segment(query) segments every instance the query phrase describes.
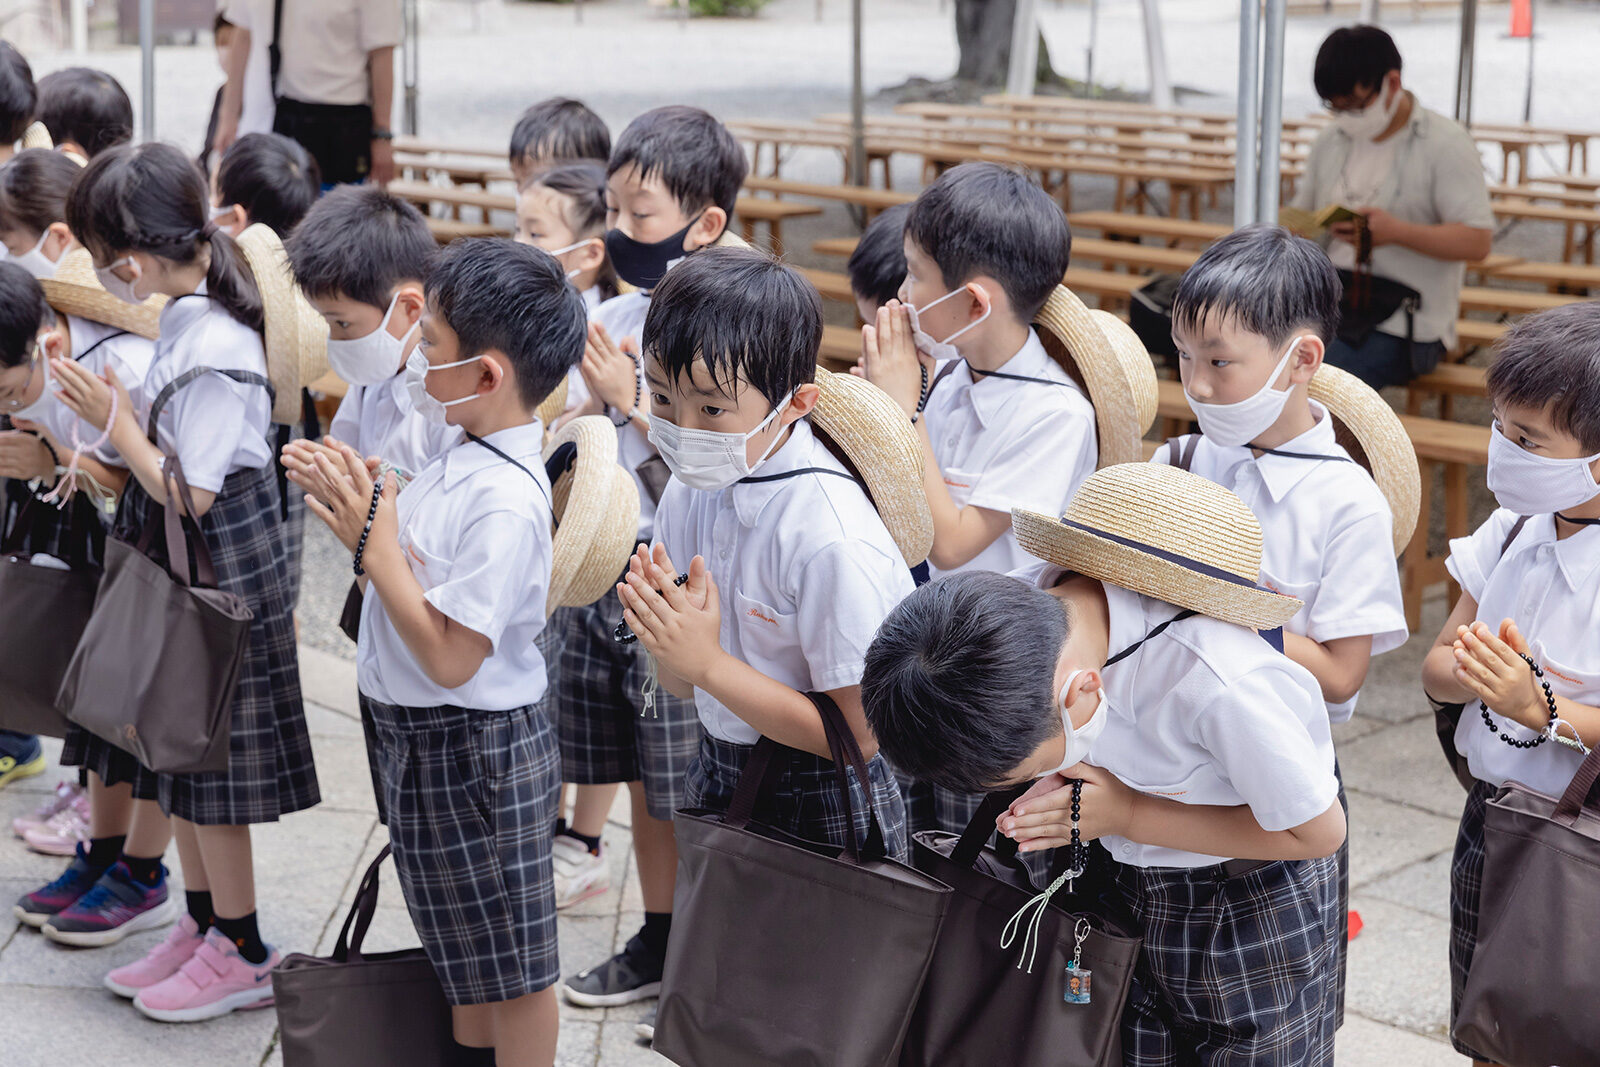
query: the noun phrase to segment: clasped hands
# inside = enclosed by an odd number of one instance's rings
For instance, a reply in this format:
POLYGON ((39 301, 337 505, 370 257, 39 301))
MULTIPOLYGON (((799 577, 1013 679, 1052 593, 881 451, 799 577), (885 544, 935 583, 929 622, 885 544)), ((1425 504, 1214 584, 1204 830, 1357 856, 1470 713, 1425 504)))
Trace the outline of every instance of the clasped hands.
POLYGON ((689 566, 686 583, 679 585, 675 580, 679 572, 663 546, 657 544, 653 549, 640 545, 630 562, 628 571, 617 589, 624 611, 624 619, 646 649, 668 671, 692 685, 702 687, 709 669, 724 653, 720 643, 721 618, 719 589, 702 556, 695 556, 689 566))

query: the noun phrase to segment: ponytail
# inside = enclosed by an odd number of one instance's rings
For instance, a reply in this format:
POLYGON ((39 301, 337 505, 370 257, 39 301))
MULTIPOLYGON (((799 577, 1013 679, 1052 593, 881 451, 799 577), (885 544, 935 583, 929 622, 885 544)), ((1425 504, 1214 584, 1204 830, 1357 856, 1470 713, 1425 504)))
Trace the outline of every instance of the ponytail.
POLYGON ((259 333, 264 330, 264 312, 260 293, 253 274, 234 241, 226 232, 212 224, 207 224, 210 259, 206 281, 208 295, 219 303, 230 316, 259 333))
MULTIPOLYGON (((582 240, 603 236, 606 229, 606 176, 604 166, 597 162, 583 161, 555 166, 539 173, 523 185, 523 189, 538 187, 547 189, 564 199, 562 215, 576 238, 582 240)), ((603 301, 618 295, 618 277, 608 255, 602 261, 594 279, 603 301)))

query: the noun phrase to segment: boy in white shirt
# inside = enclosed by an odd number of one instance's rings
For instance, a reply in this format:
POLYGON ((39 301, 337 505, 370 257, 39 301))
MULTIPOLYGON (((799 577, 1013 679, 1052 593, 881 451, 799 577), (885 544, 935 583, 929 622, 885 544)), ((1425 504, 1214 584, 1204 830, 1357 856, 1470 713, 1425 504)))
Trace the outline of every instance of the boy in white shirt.
POLYGON ((1332 856, 1345 836, 1327 717, 1315 679, 1251 631, 1280 624, 1300 608, 1299 601, 1258 588, 1260 529, 1242 502, 1217 485, 1170 467, 1121 463, 1088 478, 1061 518, 1019 510, 1013 516, 1020 544, 1046 561, 1014 577, 966 572, 925 585, 893 611, 869 649, 862 689, 867 718, 888 758, 915 775, 960 790, 994 789, 1040 779, 997 823, 1027 853, 1100 839, 1087 862, 1092 881, 1130 913, 1145 942, 1122 1024, 1126 1064, 1331 1064, 1334 1034, 1324 1009, 1337 929, 1327 922, 1335 878, 1332 856))
MULTIPOLYGON (((1475 951, 1483 869, 1485 804, 1510 779, 1549 795, 1561 796, 1584 758, 1561 740, 1600 743, 1600 530, 1600 324, 1600 306, 1583 302, 1525 318, 1508 333, 1488 374, 1488 393, 1495 419, 1489 453, 1488 485, 1501 506, 1473 535, 1453 541, 1447 566, 1463 592, 1423 665, 1423 685, 1433 701, 1466 702, 1455 732, 1455 747, 1476 781, 1465 803, 1451 870, 1451 926, 1452 1032, 1475 951)), ((1484 1057, 1452 1036, 1456 1050, 1484 1063, 1484 1057)), ((1582 951, 1582 940, 1558 942, 1567 951, 1582 951)), ((1526 1020, 1505 1020, 1507 1025, 1538 1025, 1526 1020)))
POLYGON ((464 429, 464 438, 424 469, 397 499, 392 478, 376 493, 364 460, 347 446, 316 451, 311 469, 295 468, 291 476, 311 494, 307 504, 355 554, 355 571, 369 576, 358 655, 361 702, 376 727, 377 767, 396 864, 411 916, 454 1010, 455 1036, 469 1063, 553 1063, 558 1028, 556 927, 550 842, 560 776, 551 719, 539 705, 546 697, 546 668, 536 639, 544 627, 552 557, 552 498, 541 455, 543 427, 533 410, 581 355, 585 318, 581 299, 549 254, 499 238, 453 243, 431 274, 418 354, 407 370, 427 418, 464 429))
MULTIPOLYGON (((1183 277, 1172 308, 1173 332, 1184 389, 1202 433, 1176 439, 1159 448, 1153 461, 1177 465, 1227 487, 1249 506, 1263 529, 1261 584, 1306 604, 1283 628, 1283 651, 1317 677, 1332 724, 1349 721, 1373 656, 1399 647, 1408 636, 1396 559, 1395 518, 1373 475, 1337 441, 1335 420, 1351 415, 1311 399, 1314 377, 1341 379, 1338 395, 1392 419, 1386 403, 1366 385, 1323 364, 1323 355, 1339 321, 1340 280, 1321 248, 1279 226, 1261 225, 1238 229, 1209 247, 1183 277)), ((1339 923, 1348 920, 1348 843, 1340 849, 1339 923)), ((1345 955, 1342 943, 1332 1010, 1336 1027, 1342 1023, 1345 955)), ((1365 464, 1383 461, 1376 443, 1365 464)))

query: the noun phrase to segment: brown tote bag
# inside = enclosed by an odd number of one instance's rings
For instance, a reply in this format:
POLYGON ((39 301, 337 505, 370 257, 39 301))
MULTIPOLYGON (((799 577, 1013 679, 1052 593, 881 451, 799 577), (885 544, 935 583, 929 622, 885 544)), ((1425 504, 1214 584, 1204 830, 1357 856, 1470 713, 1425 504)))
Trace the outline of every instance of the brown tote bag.
POLYGON ((99 520, 79 514, 69 505, 62 520, 74 525, 68 532, 68 570, 33 564, 24 546, 31 508, 51 506, 30 498, 19 511, 0 551, 0 659, 0 728, 63 738, 68 722, 56 706, 56 698, 70 659, 91 615, 101 574, 88 564, 89 533, 81 523, 99 520))
MULTIPOLYGON (((949 887, 887 857, 875 812, 865 846, 851 838, 845 848, 805 841, 752 821, 756 801, 773 787, 785 749, 763 737, 744 767, 727 814, 683 809, 674 817, 680 858, 674 904, 674 937, 669 941, 653 1048, 676 1063, 701 1067, 780 1065, 784 1067, 890 1067, 896 1060, 947 909, 949 887)), ((870 799, 868 767, 840 710, 825 694, 811 694, 827 730, 847 825, 853 826, 845 766, 849 762, 870 799)))
POLYGON ((228 768, 232 703, 253 615, 240 596, 219 589, 205 537, 193 519, 181 518, 170 497, 176 491, 188 516, 196 512, 177 457, 167 456, 163 470, 170 501, 162 510, 170 571, 147 555, 155 523, 147 523, 136 546, 108 537, 104 573, 92 615, 64 676, 57 704, 70 721, 134 755, 148 770, 165 773, 221 772, 228 768))
POLYGON ((1510 781, 1486 807, 1485 852, 1476 946, 1453 1035, 1462 1043, 1505 1067, 1572 1067, 1595 1063, 1600 1051, 1600 970, 1595 969, 1592 937, 1600 907, 1600 811, 1591 805, 1600 773, 1600 747, 1590 752, 1559 800, 1510 781))
POLYGON ((285 1067, 445 1067, 454 1047, 450 1009, 433 966, 421 948, 363 955, 362 945, 378 905, 380 868, 392 850, 387 843, 367 870, 329 958, 291 953, 273 970, 272 981, 285 1067))
POLYGON ((918 869, 951 886, 954 891, 939 943, 900 1058, 901 1067, 944 1067, 993 1064, 1008 1067, 1111 1067, 1121 1063, 1120 1023, 1142 941, 1061 891, 1051 898, 1037 927, 1037 949, 1033 949, 1025 924, 1037 906, 1038 892, 1011 839, 1001 836, 997 848, 986 846, 998 816, 1021 793, 1021 788, 988 795, 961 836, 934 830, 914 835, 913 862, 918 869), (1091 972, 1088 1004, 1068 1002, 1068 967, 1076 954, 1078 970, 1091 972))

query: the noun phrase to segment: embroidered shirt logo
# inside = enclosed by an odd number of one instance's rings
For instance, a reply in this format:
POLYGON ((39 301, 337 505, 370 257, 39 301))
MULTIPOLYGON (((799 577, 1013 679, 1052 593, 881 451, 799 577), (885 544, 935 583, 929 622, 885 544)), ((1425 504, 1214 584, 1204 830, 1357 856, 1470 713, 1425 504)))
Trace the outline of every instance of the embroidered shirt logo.
POLYGON ((762 621, 774 626, 778 625, 776 620, 764 614, 759 609, 751 607, 747 612, 748 616, 762 621))

